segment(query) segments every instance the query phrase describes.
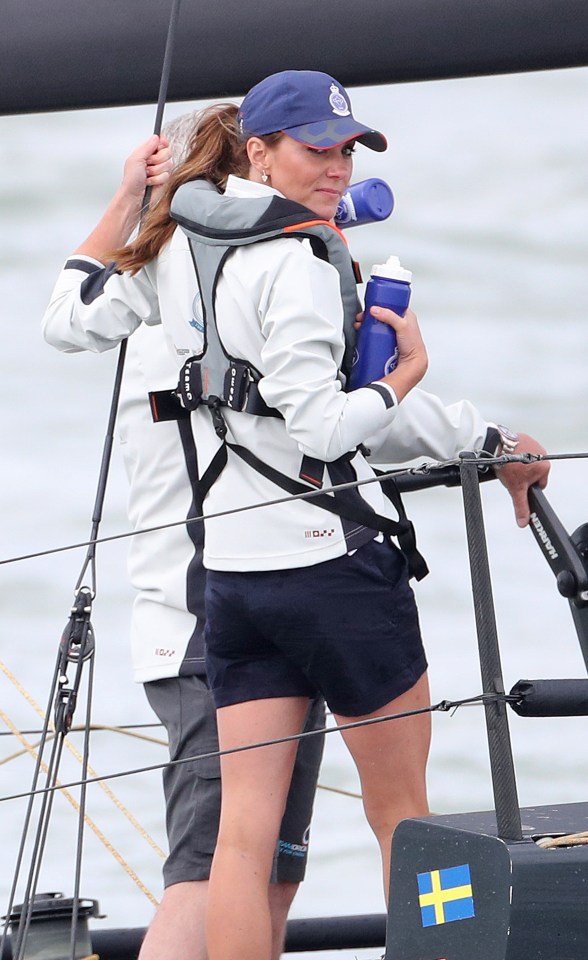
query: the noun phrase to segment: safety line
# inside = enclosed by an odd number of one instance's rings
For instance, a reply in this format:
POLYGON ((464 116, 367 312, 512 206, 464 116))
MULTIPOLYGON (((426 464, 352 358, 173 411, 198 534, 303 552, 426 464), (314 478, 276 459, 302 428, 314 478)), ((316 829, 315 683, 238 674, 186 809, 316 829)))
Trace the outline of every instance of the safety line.
POLYGON ((455 701, 444 699, 433 705, 395 714, 390 714, 317 729, 270 740, 257 742, 225 750, 213 751, 207 753, 151 765, 66 783, 59 787, 51 786, 32 791, 0 797, 0 803, 50 793, 56 790, 96 783, 159 770, 181 764, 223 757, 247 751, 305 739, 310 737, 355 729, 393 720, 397 720, 437 712, 454 713, 460 706, 485 705, 497 702, 510 702, 519 698, 504 694, 490 693, 483 693, 475 696, 455 701))
POLYGON ((112 542, 172 528, 238 514, 265 507, 270 507, 297 500, 306 500, 321 494, 333 494, 390 479, 397 479, 404 476, 419 478, 433 475, 435 470, 458 466, 461 462, 469 463, 474 462, 483 467, 500 466, 515 462, 529 464, 545 460, 588 459, 588 452, 569 454, 540 454, 505 455, 493 457, 445 461, 441 463, 426 463, 421 466, 387 472, 371 477, 322 488, 321 490, 312 489, 301 493, 221 511, 127 532, 79 542, 0 560, 0 566, 30 559, 34 559, 104 543, 112 542))
MULTIPOLYGON (((140 739, 145 738, 148 742, 152 741, 156 743, 162 742, 155 738, 146 737, 128 732, 137 729, 161 728, 161 722, 154 721, 150 723, 110 725, 92 723, 89 727, 91 732, 109 732, 125 734, 129 736, 136 736, 140 739)), ((26 736, 39 735, 44 731, 38 729, 22 729, 18 731, 26 736)), ((76 724, 69 728, 68 733, 79 732, 85 732, 87 726, 76 724)), ((0 731, 0 738, 12 736, 11 731, 0 731)))

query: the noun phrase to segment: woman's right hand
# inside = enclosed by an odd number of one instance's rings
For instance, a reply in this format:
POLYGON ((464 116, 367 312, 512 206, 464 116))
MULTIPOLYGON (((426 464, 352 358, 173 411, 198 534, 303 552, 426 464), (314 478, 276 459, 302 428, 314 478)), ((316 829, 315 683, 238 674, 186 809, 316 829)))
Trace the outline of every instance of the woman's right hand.
POLYGON ((169 178, 172 167, 171 151, 167 139, 153 134, 149 139, 134 149, 125 162, 122 182, 97 226, 75 252, 90 257, 104 263, 109 259, 111 251, 124 245, 139 222, 146 186, 158 188, 165 184, 169 178))
POLYGON ((168 140, 164 137, 153 134, 150 138, 136 147, 125 161, 121 188, 121 192, 131 198, 135 198, 139 203, 143 201, 145 191, 147 187, 157 188, 164 185, 169 178, 173 164, 171 151, 168 140))
POLYGON ((398 364, 392 372, 382 379, 386 383, 392 387, 399 401, 403 399, 410 390, 420 382, 426 372, 428 365, 428 359, 426 349, 419 328, 417 318, 413 311, 408 309, 403 317, 386 308, 373 306, 370 312, 378 320, 394 328, 397 337, 398 355, 398 364))

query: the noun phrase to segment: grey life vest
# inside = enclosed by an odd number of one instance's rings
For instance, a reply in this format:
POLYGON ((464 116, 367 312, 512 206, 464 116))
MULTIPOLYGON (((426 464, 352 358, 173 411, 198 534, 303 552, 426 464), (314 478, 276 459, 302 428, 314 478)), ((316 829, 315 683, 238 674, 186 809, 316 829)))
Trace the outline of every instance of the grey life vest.
POLYGON ((205 180, 195 180, 180 187, 172 202, 171 215, 185 232, 190 245, 202 302, 204 333, 204 349, 202 354, 191 358, 184 366, 179 385, 180 398, 185 408, 194 409, 202 402, 216 410, 223 406, 258 415, 281 416, 278 412, 266 407, 257 389, 260 375, 247 360, 228 356, 219 337, 215 313, 215 302, 217 283, 226 259, 236 247, 280 237, 308 238, 315 254, 329 261, 338 270, 344 313, 345 354, 341 370, 348 377, 352 362, 355 339, 354 323, 360 307, 356 289, 358 278, 346 244, 337 228, 319 219, 306 208, 292 201, 276 196, 243 199, 224 196, 205 180))
MULTIPOLYGON (((198 497, 201 503, 226 464, 228 449, 293 496, 308 492, 308 484, 318 490, 322 487, 325 463, 303 455, 298 480, 286 476, 262 461, 251 451, 226 440, 227 428, 222 408, 258 416, 282 417, 279 411, 267 406, 258 389, 261 375, 246 358, 231 357, 225 350, 218 333, 215 311, 216 288, 226 258, 239 246, 284 237, 309 239, 314 254, 331 263, 338 270, 344 314, 345 349, 341 372, 347 380, 351 369, 355 342, 354 324, 360 308, 356 285, 360 277, 338 228, 318 218, 305 207, 276 195, 244 199, 225 196, 206 180, 200 179, 182 185, 173 197, 171 214, 188 238, 202 302, 204 333, 204 350, 184 363, 176 391, 159 391, 149 394, 154 420, 177 419, 204 405, 209 409, 215 430, 222 443, 199 483, 198 497)), ((409 561, 412 573, 419 579, 427 573, 426 565, 417 550, 412 525, 408 519, 393 481, 384 481, 381 485, 399 513, 399 521, 378 515, 361 497, 357 489, 343 491, 339 497, 319 493, 313 496, 313 502, 349 522, 396 536, 409 561)), ((352 451, 336 463, 349 468, 347 481, 356 478, 349 462, 358 451, 352 451)))

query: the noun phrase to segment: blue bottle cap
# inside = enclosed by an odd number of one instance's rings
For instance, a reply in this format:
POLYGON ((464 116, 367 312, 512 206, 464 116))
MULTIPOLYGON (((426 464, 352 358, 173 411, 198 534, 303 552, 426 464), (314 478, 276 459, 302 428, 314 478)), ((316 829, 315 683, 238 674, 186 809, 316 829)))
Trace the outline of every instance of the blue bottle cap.
POLYGON ((394 199, 391 189, 385 181, 377 178, 371 178, 351 185, 342 198, 335 214, 335 222, 341 227, 347 227, 380 221, 388 218, 394 207, 394 199))

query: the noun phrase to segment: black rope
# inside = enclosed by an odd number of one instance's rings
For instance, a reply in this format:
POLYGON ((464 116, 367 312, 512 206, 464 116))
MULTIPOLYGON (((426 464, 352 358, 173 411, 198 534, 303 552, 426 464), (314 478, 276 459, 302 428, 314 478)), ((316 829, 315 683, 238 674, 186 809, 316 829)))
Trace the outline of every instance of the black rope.
MULTIPOLYGON (((165 107, 173 57, 173 51, 177 34, 177 28, 181 3, 181 0, 173 0, 168 29, 158 96, 156 114, 154 124, 154 134, 160 135, 163 121, 163 115, 165 107)), ((151 198, 152 189, 149 185, 145 191, 142 207, 142 218, 148 210, 151 198)))
MULTIPOLYGON (((90 620, 91 604, 89 588, 83 588, 77 595, 59 645, 40 743, 36 751, 35 769, 15 868, 0 949, 1 956, 16 893, 17 886, 23 866, 25 849, 32 822, 33 804, 37 794, 41 794, 41 804, 35 823, 35 834, 32 843, 18 935, 13 952, 13 960, 23 960, 33 910, 34 898, 40 874, 52 811, 55 787, 65 739, 70 727, 79 693, 85 663, 89 660, 91 669, 88 684, 86 719, 87 725, 91 707, 91 692, 93 685, 93 666, 94 638, 90 620), (36 786, 40 779, 42 768, 45 769, 45 790, 37 791, 36 786), (68 669, 73 664, 75 672, 72 682, 68 680, 68 669), (49 730, 52 704, 54 711, 54 730, 49 730), (50 739, 52 743, 48 761, 43 758, 50 739)), ((83 787, 78 808, 78 833, 82 830, 85 814, 85 787, 83 787)), ((86 732, 82 762, 83 778, 87 779, 86 774, 89 755, 89 733, 86 732)), ((81 854, 76 867, 74 882, 78 892, 81 866, 81 854)), ((77 892, 74 901, 74 917, 76 913, 77 892)), ((71 957, 75 956, 75 950, 72 946, 71 957)))
MULTIPOLYGON (((75 598, 73 612, 78 604, 87 604, 87 620, 82 647, 86 642, 86 633, 92 649, 87 687, 85 731, 82 762, 83 778, 80 782, 81 789, 79 805, 73 904, 69 958, 75 958, 78 925, 79 891, 81 875, 82 848, 86 805, 86 787, 91 781, 84 775, 88 768, 93 677, 93 635, 89 620, 91 601, 96 596, 96 547, 100 540, 98 534, 102 516, 114 442, 114 435, 128 342, 125 338, 120 345, 94 505, 90 538, 86 544, 87 552, 74 590, 75 598), (90 567, 90 588, 82 584, 90 567)), ((64 739, 71 725, 84 658, 80 648, 73 690, 59 689, 55 697, 56 735, 53 741, 46 789, 39 791, 35 789, 41 761, 48 739, 47 732, 50 706, 46 711, 44 733, 39 748, 33 788, 27 795, 31 802, 37 794, 43 795, 23 901, 23 912, 13 953, 14 960, 20 960, 24 957, 36 890, 43 858, 52 805, 57 778, 64 739)), ((160 132, 171 67, 172 54, 181 0, 172 0, 154 129, 155 135, 160 132)), ((29 809, 14 877, 11 898, 0 943, 0 955, 3 955, 7 928, 24 853, 24 846, 30 822, 29 809)), ((142 199, 141 218, 149 206, 151 189, 147 186, 142 199)), ((64 652, 61 674, 57 686, 64 677, 68 655, 64 652)), ((60 662, 63 639, 57 656, 60 662)), ((72 631, 76 627, 72 620, 72 631)))
POLYGON ((444 699, 435 704, 420 708, 395 714, 389 714, 303 732, 296 734, 229 749, 223 751, 219 750, 138 768, 134 768, 87 779, 73 781, 28 792, 0 797, 0 803, 44 794, 60 790, 151 772, 186 763, 212 759, 260 748, 348 730, 395 720, 403 719, 435 712, 454 713, 459 708, 465 706, 483 706, 500 702, 509 702, 515 698, 508 695, 499 695, 493 692, 457 700, 444 699))
POLYGON ((115 427, 125 362, 127 343, 126 338, 120 345, 107 426, 107 428, 97 486, 96 498, 92 515, 92 523, 90 539, 87 544, 88 550, 74 589, 76 595, 82 586, 88 567, 91 567, 91 592, 93 599, 96 595, 96 546, 102 541, 97 537, 101 521, 114 440, 115 427))
MULTIPOLYGON (((92 518, 92 528, 87 555, 76 584, 75 591, 80 590, 88 565, 91 569, 92 596, 96 596, 96 574, 95 555, 97 543, 103 542, 98 538, 98 531, 101 522, 114 441, 114 434, 126 358, 127 342, 126 337, 120 345, 111 401, 106 435, 99 474, 95 503, 92 518)), ((154 125, 154 134, 160 134, 166 100, 181 0, 173 0, 168 29, 154 125)), ((143 198, 141 212, 141 220, 149 207, 152 189, 147 185, 143 198)))
MULTIPOLYGON (((13 909, 20 875, 24 859, 27 838, 31 823, 37 784, 41 773, 42 765, 42 755, 39 750, 36 758, 31 790, 26 795, 29 800, 27 806, 17 854, 15 869, 13 874, 8 903, 4 917, 5 921, 0 940, 0 956, 4 958, 9 926, 9 919, 13 909)), ((51 707, 53 702, 54 690, 58 680, 60 668, 59 656, 55 665, 52 684, 44 717, 44 721, 42 742, 44 742, 45 736, 49 728, 49 722, 51 707)), ((19 943, 15 943, 15 952, 17 956, 20 949, 21 935, 19 943)), ((25 928, 25 924, 21 924, 23 935, 25 928)), ((22 904, 27 903, 25 897, 22 904)))

